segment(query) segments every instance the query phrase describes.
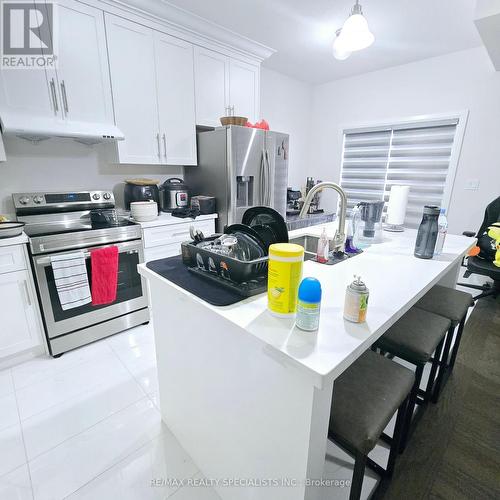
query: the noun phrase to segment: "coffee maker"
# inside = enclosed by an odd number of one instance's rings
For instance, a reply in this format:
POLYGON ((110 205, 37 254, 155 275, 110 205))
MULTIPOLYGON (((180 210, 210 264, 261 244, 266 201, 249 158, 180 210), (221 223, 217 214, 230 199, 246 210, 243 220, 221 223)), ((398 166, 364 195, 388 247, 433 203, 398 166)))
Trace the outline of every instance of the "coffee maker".
POLYGON ((376 243, 381 243, 383 239, 382 215, 385 201, 361 201, 353 209, 352 213, 353 235, 353 243, 355 247, 359 248, 376 243))
POLYGON ((287 215, 294 215, 299 213, 301 208, 301 202, 299 201, 301 198, 301 190, 294 190, 288 186, 287 191, 287 207, 286 211, 287 215))
MULTIPOLYGON (((309 206, 308 214, 314 214, 323 212, 323 210, 319 208, 320 199, 321 195, 321 191, 318 191, 314 196, 309 206)), ((321 180, 314 181, 313 177, 307 177, 305 194, 307 195, 312 188, 317 184, 321 183, 321 180)))

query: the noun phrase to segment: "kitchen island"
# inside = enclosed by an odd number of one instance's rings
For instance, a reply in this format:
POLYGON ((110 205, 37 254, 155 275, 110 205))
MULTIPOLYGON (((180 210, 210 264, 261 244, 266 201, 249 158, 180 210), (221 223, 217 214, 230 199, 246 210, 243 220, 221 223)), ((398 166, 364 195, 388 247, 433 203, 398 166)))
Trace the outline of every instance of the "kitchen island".
MULTIPOLYGON (((436 283, 454 287, 462 257, 476 241, 470 238, 448 235, 442 255, 431 260, 421 260, 412 256, 417 231, 407 230, 402 233, 384 233, 385 243, 373 245, 357 256, 331 267, 310 261, 304 263, 303 277, 312 276, 320 280, 323 290, 320 327, 316 333, 307 333, 295 328, 293 320, 274 317, 267 310, 267 298, 265 294, 225 307, 212 306, 185 291, 142 265, 138 269, 150 284, 156 347, 162 418, 207 478, 222 481, 214 486, 222 499, 294 500, 323 498, 324 489, 307 480, 321 479, 324 468, 328 425, 334 380, 436 283), (355 274, 360 275, 370 289, 367 321, 362 324, 349 323, 342 318, 345 290, 355 274)), ((330 237, 334 234, 336 222, 290 232, 290 239, 304 234, 319 235, 325 226, 330 237)), ((339 491, 333 487, 328 498, 334 498, 339 491)))

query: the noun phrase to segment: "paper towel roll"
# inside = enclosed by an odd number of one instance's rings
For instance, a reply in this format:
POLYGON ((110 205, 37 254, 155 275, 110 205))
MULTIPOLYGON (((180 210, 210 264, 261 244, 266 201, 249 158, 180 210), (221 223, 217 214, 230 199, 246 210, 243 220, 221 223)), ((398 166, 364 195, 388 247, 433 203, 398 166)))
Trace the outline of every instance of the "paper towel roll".
POLYGON ((409 191, 410 187, 401 185, 393 185, 391 189, 388 205, 386 223, 390 225, 403 225, 405 220, 409 191))

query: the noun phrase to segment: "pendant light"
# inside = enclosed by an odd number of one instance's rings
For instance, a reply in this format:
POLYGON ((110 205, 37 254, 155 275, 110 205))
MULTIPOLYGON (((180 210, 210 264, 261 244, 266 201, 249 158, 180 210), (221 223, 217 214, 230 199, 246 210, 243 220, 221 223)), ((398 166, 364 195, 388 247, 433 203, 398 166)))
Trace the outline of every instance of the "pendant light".
POLYGON ((351 54, 351 52, 345 50, 340 37, 342 31, 340 28, 336 33, 336 37, 333 44, 333 53, 334 57, 338 60, 344 60, 348 58, 351 54))
POLYGON ((340 60, 346 59, 352 52, 361 50, 366 48, 373 44, 375 38, 373 34, 370 30, 366 19, 363 15, 362 8, 359 4, 359 0, 357 0, 351 11, 351 14, 345 22, 341 30, 337 31, 333 47, 334 57, 340 60))

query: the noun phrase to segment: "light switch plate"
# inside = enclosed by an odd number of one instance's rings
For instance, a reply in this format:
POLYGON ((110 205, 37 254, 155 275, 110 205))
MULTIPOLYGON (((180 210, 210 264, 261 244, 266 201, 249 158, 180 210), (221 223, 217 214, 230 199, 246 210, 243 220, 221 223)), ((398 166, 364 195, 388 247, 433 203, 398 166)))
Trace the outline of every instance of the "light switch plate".
POLYGON ((468 179, 465 184, 465 190, 478 190, 480 182, 479 179, 468 179))

